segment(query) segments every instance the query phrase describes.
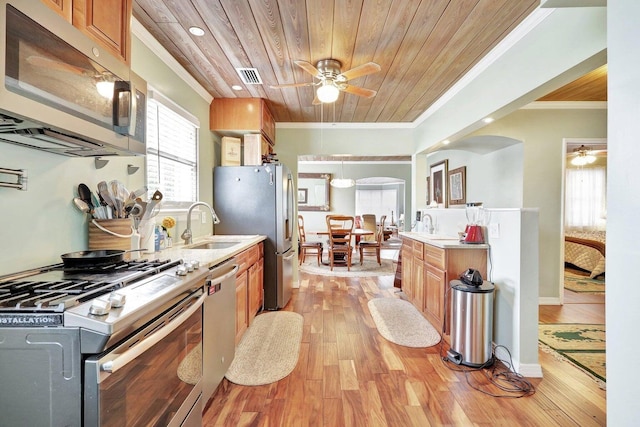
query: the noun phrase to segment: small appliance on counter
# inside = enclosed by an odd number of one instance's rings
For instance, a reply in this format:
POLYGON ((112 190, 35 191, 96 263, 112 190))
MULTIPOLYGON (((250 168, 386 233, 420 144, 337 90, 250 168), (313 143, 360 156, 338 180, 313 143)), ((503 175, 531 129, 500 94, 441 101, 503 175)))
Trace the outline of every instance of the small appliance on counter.
POLYGON ((480 244, 485 243, 483 228, 486 221, 486 212, 482 206, 482 202, 472 202, 466 204, 466 215, 468 223, 465 229, 461 242, 471 244, 480 244))

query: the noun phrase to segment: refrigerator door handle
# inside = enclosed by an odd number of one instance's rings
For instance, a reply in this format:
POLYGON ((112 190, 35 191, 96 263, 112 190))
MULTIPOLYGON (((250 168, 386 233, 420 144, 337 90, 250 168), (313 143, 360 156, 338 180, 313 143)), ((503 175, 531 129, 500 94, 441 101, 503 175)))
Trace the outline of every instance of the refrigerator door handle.
POLYGON ((283 259, 288 261, 289 260, 293 258, 295 254, 295 251, 290 251, 289 254, 283 256, 283 259))

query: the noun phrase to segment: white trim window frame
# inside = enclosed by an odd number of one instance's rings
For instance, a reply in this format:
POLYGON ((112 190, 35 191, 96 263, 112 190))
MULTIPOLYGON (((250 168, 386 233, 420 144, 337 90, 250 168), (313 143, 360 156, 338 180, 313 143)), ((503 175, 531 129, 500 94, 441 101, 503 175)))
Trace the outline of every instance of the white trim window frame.
POLYGON ((146 181, 150 191, 160 190, 163 194, 162 210, 173 209, 183 209, 198 200, 199 189, 198 176, 199 161, 198 157, 199 131, 200 125, 197 118, 170 100, 154 90, 150 90, 147 108, 147 134, 146 181))

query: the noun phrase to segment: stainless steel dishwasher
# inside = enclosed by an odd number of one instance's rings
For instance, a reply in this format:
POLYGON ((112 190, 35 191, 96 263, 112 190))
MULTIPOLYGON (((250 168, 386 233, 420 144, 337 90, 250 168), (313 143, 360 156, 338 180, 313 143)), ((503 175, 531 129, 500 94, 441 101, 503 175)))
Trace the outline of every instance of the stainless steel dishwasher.
POLYGON ((204 303, 203 326, 203 373, 202 400, 204 408, 226 373, 235 355, 235 338, 236 274, 238 266, 234 257, 210 268, 211 278, 206 287, 207 296, 204 303))

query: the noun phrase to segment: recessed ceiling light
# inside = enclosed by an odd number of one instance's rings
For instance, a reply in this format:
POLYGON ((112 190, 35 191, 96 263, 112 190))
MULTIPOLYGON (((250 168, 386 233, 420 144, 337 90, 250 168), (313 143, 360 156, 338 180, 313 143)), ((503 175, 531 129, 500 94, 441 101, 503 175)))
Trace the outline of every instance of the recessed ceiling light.
POLYGON ((236 91, 239 91, 243 89, 242 86, 238 85, 232 85, 231 88, 236 91))
POLYGON ((202 28, 195 26, 193 26, 189 28, 189 32, 194 35, 197 36, 202 36, 206 33, 205 32, 202 28))
POLYGON ((494 119, 490 117, 487 117, 483 119, 483 122, 486 123, 490 123, 494 121, 494 119))
POLYGON ((447 140, 443 140, 442 143, 444 145, 448 145, 450 142, 450 140, 446 139, 447 140))

